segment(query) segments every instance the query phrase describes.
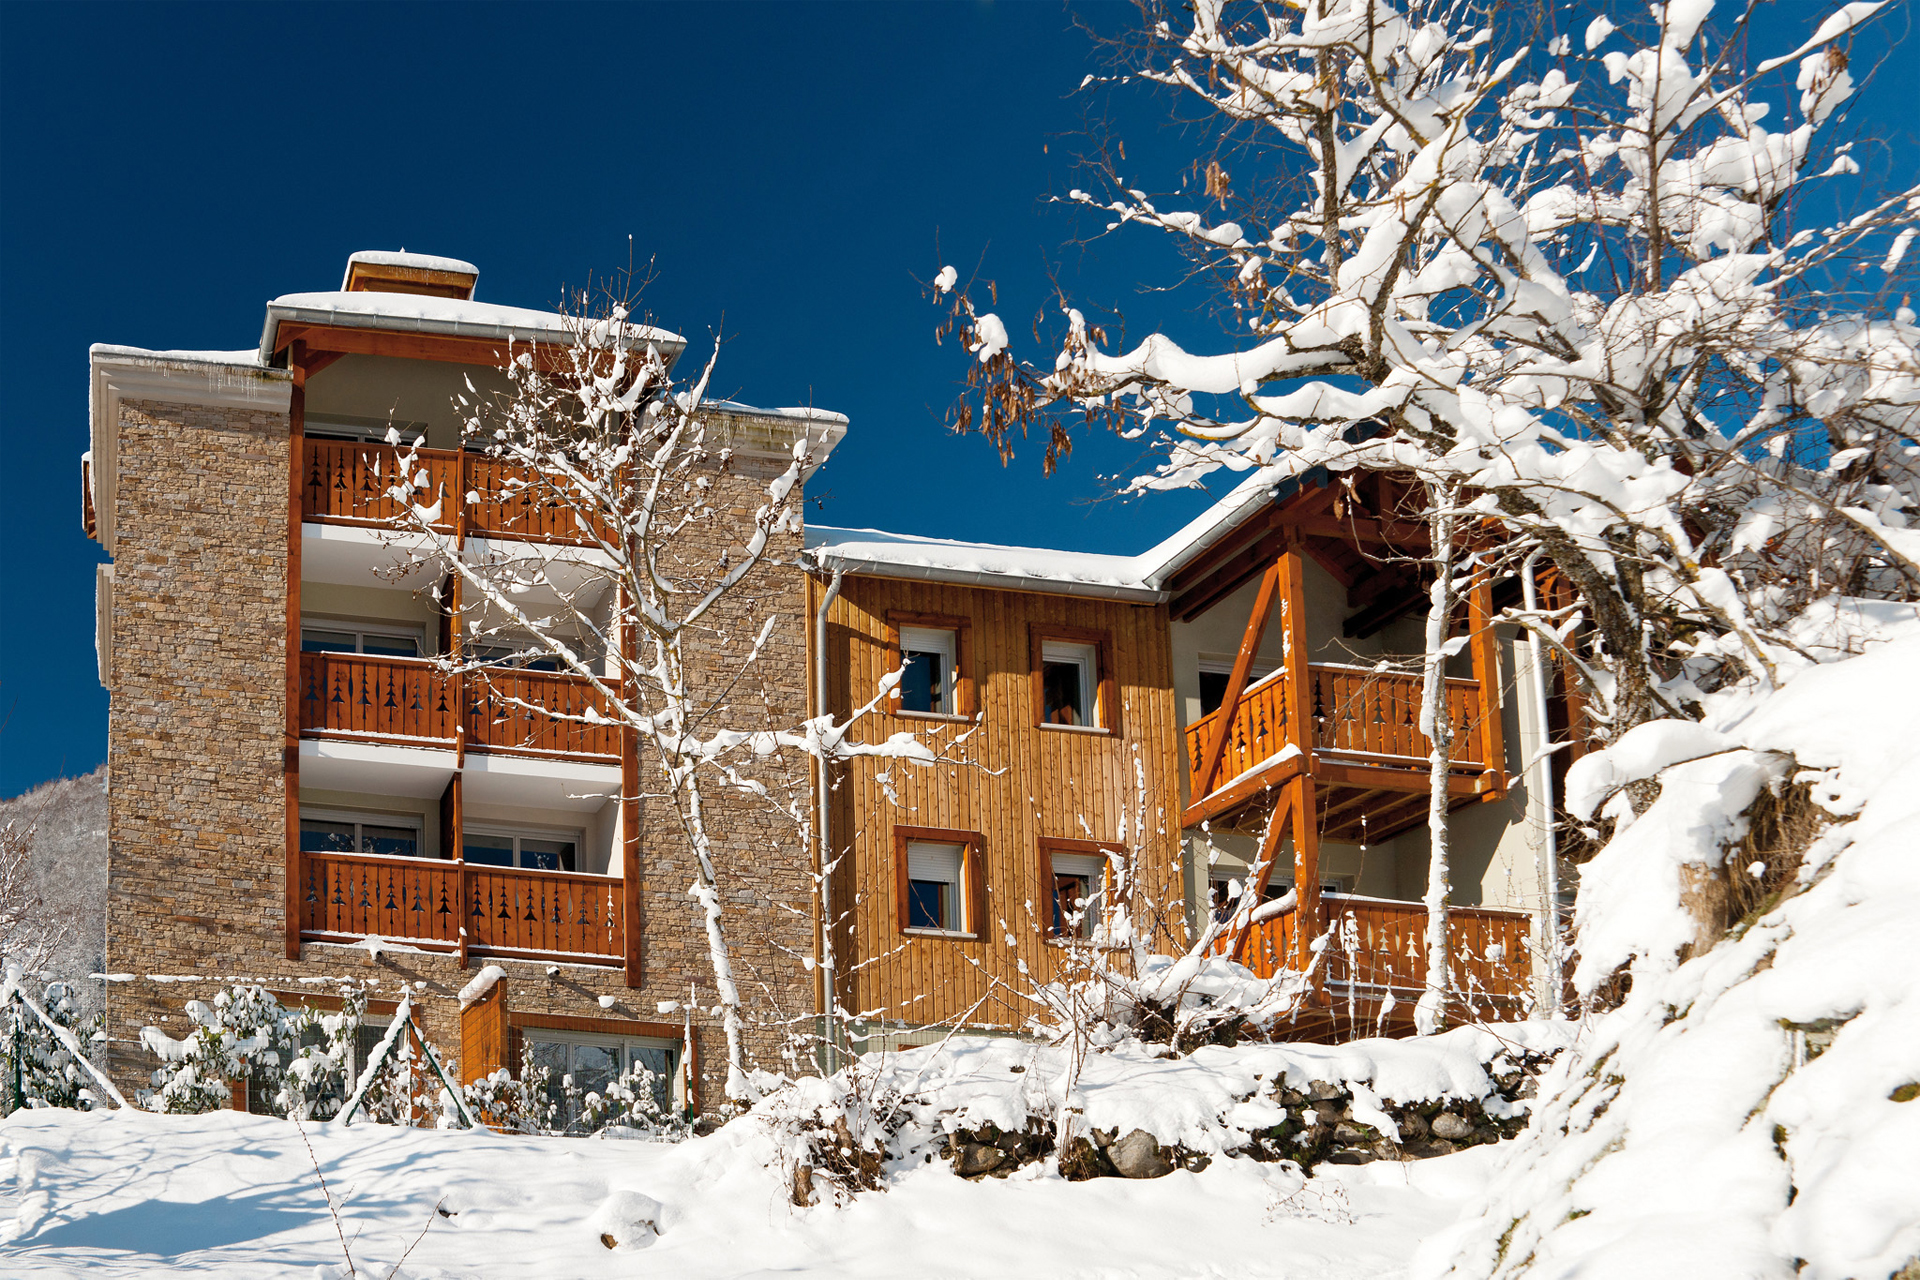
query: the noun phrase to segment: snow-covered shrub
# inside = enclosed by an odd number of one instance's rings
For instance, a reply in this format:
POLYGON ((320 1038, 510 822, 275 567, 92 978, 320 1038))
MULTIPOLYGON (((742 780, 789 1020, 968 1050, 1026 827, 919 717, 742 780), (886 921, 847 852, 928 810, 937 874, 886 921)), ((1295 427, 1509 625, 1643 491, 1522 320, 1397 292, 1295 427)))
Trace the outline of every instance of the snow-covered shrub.
POLYGON ((261 986, 248 984, 224 988, 215 993, 211 1004, 196 1000, 187 1002, 185 1013, 194 1026, 186 1037, 176 1040, 155 1026, 143 1027, 141 1042, 163 1062, 151 1075, 152 1089, 140 1091, 141 1105, 167 1113, 194 1114, 226 1106, 231 1098, 230 1079, 259 1080, 262 1087, 277 1086, 282 1057, 297 1041, 292 1014, 261 986))
MULTIPOLYGON (((189 1001, 184 1010, 194 1029, 178 1040, 156 1027, 143 1028, 142 1043, 163 1061, 139 1096, 141 1104, 168 1113, 198 1113, 230 1105, 232 1080, 246 1081, 250 1097, 271 1113, 299 1119, 331 1119, 342 1110, 355 1069, 366 1066, 357 1060, 356 1049, 366 1019, 367 991, 360 983, 341 983, 336 991, 342 1007, 336 1011, 286 1006, 260 985, 242 984, 220 989, 209 1002, 189 1001)), ((419 1072, 411 1072, 403 1059, 387 1063, 365 1086, 364 1114, 382 1122, 405 1123, 419 1087, 419 1072)))
POLYGON ((47 983, 40 1006, 71 1038, 59 1036, 17 999, 7 1001, 4 1037, 0 1039, 0 1114, 10 1113, 17 1105, 91 1109, 97 1101, 89 1074, 72 1047, 91 1044, 98 1038, 103 1022, 99 1012, 85 1013, 65 983, 47 983), (18 1089, 16 1102, 16 1063, 18 1070, 18 1089))
POLYGON ((596 1133, 612 1128, 627 1129, 658 1137, 683 1137, 687 1129, 686 1121, 674 1111, 667 1081, 640 1062, 635 1062, 627 1071, 610 1082, 604 1092, 585 1092, 570 1130, 596 1133))
POLYGON ((552 1094, 549 1069, 536 1063, 530 1053, 523 1053, 521 1073, 517 1079, 504 1067, 464 1085, 462 1091, 469 1109, 482 1123, 499 1130, 522 1133, 551 1133, 565 1112, 552 1094))

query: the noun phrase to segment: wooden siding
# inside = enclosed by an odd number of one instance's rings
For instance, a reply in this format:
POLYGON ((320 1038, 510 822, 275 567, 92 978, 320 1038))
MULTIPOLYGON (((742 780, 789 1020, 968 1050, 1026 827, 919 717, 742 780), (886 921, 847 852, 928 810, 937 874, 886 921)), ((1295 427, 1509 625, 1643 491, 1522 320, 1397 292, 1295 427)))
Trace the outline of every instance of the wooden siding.
MULTIPOLYGON (((879 682, 896 661, 889 618, 915 615, 964 620, 968 630, 962 674, 978 704, 979 720, 875 713, 855 734, 863 742, 915 730, 957 762, 922 768, 895 761, 864 760, 836 768, 831 817, 838 966, 843 1004, 873 1018, 922 1024, 958 1019, 981 1025, 1018 1026, 1037 1008, 1022 997, 1032 981, 1052 978, 1075 951, 1046 941, 1051 888, 1040 842, 1114 838, 1125 824, 1130 837, 1143 802, 1145 825, 1136 901, 1146 922, 1159 928, 1155 950, 1184 945, 1184 908, 1178 859, 1180 740, 1172 693, 1170 631, 1164 607, 851 575, 828 613, 828 704, 839 716, 874 699, 879 682), (980 919, 971 938, 927 937, 903 933, 895 836, 897 826, 978 834, 980 919), (1037 725, 1033 654, 1035 635, 1102 635, 1102 679, 1117 702, 1118 734, 1037 725)), ((816 610, 824 588, 813 583, 809 602, 816 610)))

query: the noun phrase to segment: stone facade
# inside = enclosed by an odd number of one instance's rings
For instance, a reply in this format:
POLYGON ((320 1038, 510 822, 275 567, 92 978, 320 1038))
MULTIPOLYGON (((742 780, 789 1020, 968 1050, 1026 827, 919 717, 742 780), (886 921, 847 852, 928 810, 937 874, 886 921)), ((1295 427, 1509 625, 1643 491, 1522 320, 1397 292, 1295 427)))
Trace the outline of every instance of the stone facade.
MULTIPOLYGON (((142 1087, 155 1063, 138 1041, 147 1024, 182 1035, 185 1003, 236 980, 296 991, 302 978, 371 979, 378 999, 410 986, 424 1031, 454 1065, 461 1051, 457 992, 473 976, 448 955, 306 943, 297 962, 285 958, 286 738, 289 417, 284 410, 127 399, 117 402, 117 443, 110 637, 110 893, 107 968, 128 978, 108 984, 109 1069, 124 1089, 142 1087)), ((755 1066, 779 1070, 788 1021, 813 1013, 810 855, 793 825, 762 801, 714 792, 707 806, 738 979, 753 1022, 747 1045, 755 1066)), ((629 990, 622 969, 508 960, 512 1013, 679 1023, 657 1011, 664 1000, 713 1005, 713 983, 701 921, 686 890, 694 879, 691 855, 669 808, 654 800, 643 814, 639 919, 643 940, 641 986, 629 990)), ((805 590, 798 564, 801 536, 780 533, 766 563, 689 648, 698 683, 720 688, 770 612, 779 618, 758 663, 730 696, 748 728, 797 724, 806 714, 805 590)), ((771 464, 746 455, 710 477, 715 520, 682 540, 686 555, 712 558, 741 540, 763 498, 771 464)), ((725 1048, 715 1019, 695 1021, 701 1099, 709 1108, 723 1097, 725 1048)), ((804 760, 772 760, 765 778, 781 796, 807 786, 804 760)), ((642 753, 642 791, 659 770, 642 753)))

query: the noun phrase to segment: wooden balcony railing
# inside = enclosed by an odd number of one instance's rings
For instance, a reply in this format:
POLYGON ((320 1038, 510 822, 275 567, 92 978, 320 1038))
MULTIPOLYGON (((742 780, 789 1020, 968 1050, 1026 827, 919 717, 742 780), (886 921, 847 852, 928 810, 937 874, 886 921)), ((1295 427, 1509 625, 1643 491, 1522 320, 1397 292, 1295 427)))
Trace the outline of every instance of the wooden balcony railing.
MULTIPOLYGON (((537 542, 591 544, 594 540, 574 508, 524 469, 480 454, 423 448, 414 451, 412 470, 416 479, 425 472, 424 502, 441 501, 440 516, 434 527, 445 532, 455 531, 456 503, 465 503, 466 534, 537 542)), ((373 526, 391 523, 405 508, 388 494, 401 467, 401 449, 387 444, 314 438, 305 441, 303 521, 373 526)))
POLYGON ((300 854, 300 926, 303 939, 344 940, 376 936, 432 950, 479 955, 534 957, 559 956, 590 963, 623 964, 625 932, 622 881, 605 876, 517 869, 429 859, 307 852, 300 854))
POLYGON ((620 732, 600 695, 581 676, 504 668, 447 679, 428 660, 340 653, 300 654, 301 728, 303 735, 356 737, 377 740, 452 744, 457 726, 465 722, 467 751, 618 759, 621 751, 620 732), (566 719, 591 712, 604 718, 594 722, 566 719))
MULTIPOLYGON (((1332 664, 1313 664, 1308 668, 1312 698, 1314 750, 1352 758, 1353 762, 1401 768, 1424 767, 1430 745, 1419 729, 1422 677, 1332 664)), ((1246 688, 1233 718, 1213 789, 1219 789, 1291 745, 1304 746, 1288 722, 1288 679, 1282 670, 1246 688)), ((1457 770, 1479 772, 1484 766, 1482 737, 1474 731, 1480 711, 1479 686, 1473 679, 1447 679, 1448 711, 1455 729, 1451 760, 1457 770)), ((1218 709, 1186 728, 1186 750, 1192 790, 1197 793, 1206 750, 1222 714, 1218 709)))
MULTIPOLYGON (((1399 999, 1417 998, 1427 981, 1426 908, 1420 903, 1324 893, 1320 900, 1331 938, 1324 951, 1324 982, 1393 993, 1399 999)), ((1450 986, 1457 998, 1470 1002, 1484 998, 1509 1000, 1521 997, 1529 990, 1531 914, 1515 909, 1450 906, 1448 923, 1450 986)), ((1295 952, 1298 912, 1290 910, 1250 926, 1241 939, 1223 938, 1215 950, 1228 952, 1264 979, 1286 968, 1295 952)))

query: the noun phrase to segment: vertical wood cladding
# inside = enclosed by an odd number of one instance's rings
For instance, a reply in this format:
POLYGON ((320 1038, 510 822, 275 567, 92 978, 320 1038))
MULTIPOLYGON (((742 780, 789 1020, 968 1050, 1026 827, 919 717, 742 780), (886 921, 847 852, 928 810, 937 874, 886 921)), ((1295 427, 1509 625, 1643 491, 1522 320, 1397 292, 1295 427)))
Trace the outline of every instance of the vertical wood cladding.
POLYGON ((972 683, 978 716, 969 720, 877 713, 857 732, 858 741, 875 742, 902 731, 919 732, 954 762, 926 768, 881 758, 836 767, 830 847, 841 856, 834 882, 843 1004, 876 1017, 922 1024, 960 1018, 982 1025, 1017 1026, 1038 1009, 1022 994, 1058 973, 1070 950, 1046 939, 1052 892, 1041 841, 1125 839, 1139 850, 1136 914, 1155 933, 1155 950, 1184 943, 1178 858, 1179 752, 1172 690, 1169 619, 1165 607, 850 575, 828 614, 828 703, 838 715, 870 701, 895 661, 888 620, 914 616, 965 620, 968 632, 960 676, 972 683), (969 939, 903 933, 895 827, 975 831, 981 836, 983 883, 974 887, 984 907, 969 939), (1102 676, 1118 705, 1117 734, 1037 725, 1036 633, 1073 637, 1102 635, 1102 676))

